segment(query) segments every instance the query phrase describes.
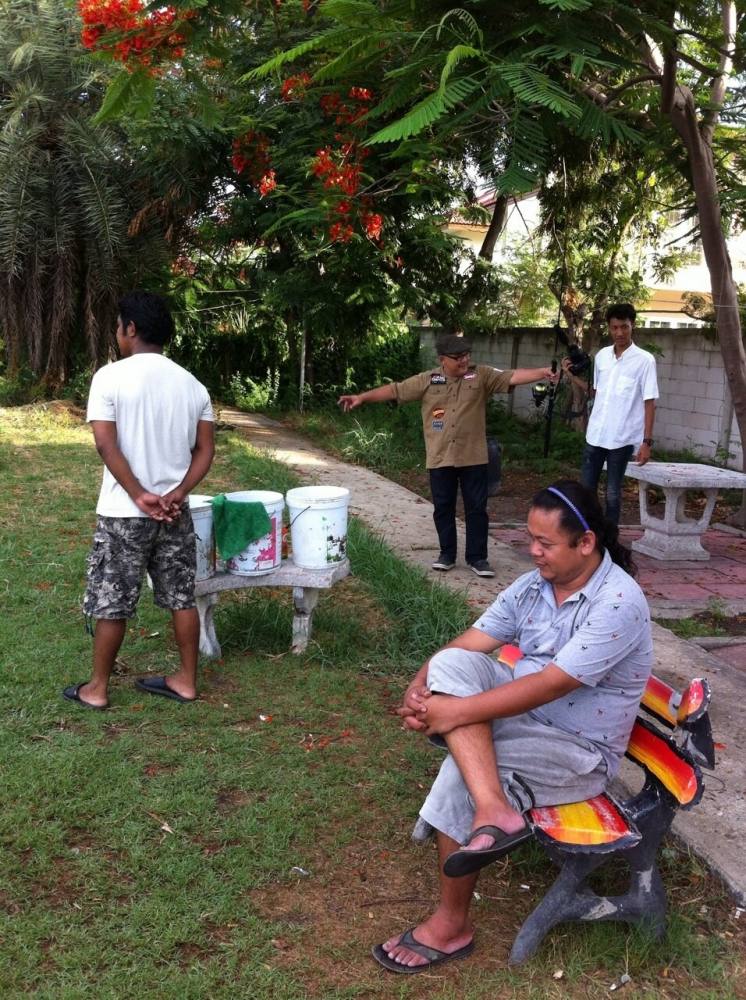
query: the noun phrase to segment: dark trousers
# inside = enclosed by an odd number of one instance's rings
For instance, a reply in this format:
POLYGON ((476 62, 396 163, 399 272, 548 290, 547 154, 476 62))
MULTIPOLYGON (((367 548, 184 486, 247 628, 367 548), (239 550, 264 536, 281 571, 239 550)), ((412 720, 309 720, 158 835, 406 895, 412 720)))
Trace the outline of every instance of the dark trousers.
POLYGON ((488 464, 481 464, 464 467, 442 467, 429 470, 431 491, 434 507, 433 517, 439 540, 441 552, 455 560, 457 552, 456 507, 458 487, 460 482, 463 501, 466 527, 466 548, 465 557, 467 564, 487 559, 488 517, 487 511, 488 485, 488 464))
POLYGON ((606 461, 607 473, 606 500, 606 517, 615 524, 619 524, 621 505, 621 487, 628 462, 634 451, 634 446, 630 445, 614 449, 607 449, 586 444, 582 460, 581 479, 583 485, 596 491, 604 463, 606 461))

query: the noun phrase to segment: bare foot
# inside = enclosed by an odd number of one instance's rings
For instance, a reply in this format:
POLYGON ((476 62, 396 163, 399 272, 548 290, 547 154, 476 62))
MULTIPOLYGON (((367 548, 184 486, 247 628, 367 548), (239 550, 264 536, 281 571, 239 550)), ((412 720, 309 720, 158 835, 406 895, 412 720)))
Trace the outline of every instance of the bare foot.
MULTIPOLYGON (((522 814, 509 807, 504 807, 489 813, 475 812, 472 830, 489 825, 497 827, 508 835, 516 833, 525 828, 526 822, 522 814)), ((460 849, 466 851, 473 850, 486 850, 492 847, 495 842, 495 837, 488 833, 482 833, 474 838, 460 849)))
MULTIPOLYGON (((418 943, 434 948, 447 954, 451 954, 470 944, 474 937, 472 925, 468 926, 458 933, 452 934, 446 934, 432 926, 436 921, 434 916, 411 930, 412 935, 418 943)), ((381 947, 388 957, 399 964, 411 967, 430 964, 427 958, 400 943, 403 934, 398 934, 386 941, 381 947)))
POLYGON ((195 685, 184 681, 177 673, 164 678, 167 687, 182 697, 189 700, 195 700, 197 693, 195 685))
POLYGON ((91 681, 78 688, 78 698, 85 704, 101 708, 108 706, 108 701, 107 692, 104 687, 103 694, 91 681))

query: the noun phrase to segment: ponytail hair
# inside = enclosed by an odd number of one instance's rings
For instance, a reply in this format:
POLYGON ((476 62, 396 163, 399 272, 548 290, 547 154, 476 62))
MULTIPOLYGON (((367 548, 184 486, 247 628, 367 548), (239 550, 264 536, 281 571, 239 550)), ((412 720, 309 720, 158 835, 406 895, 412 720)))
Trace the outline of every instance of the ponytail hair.
POLYGON ((605 517, 595 492, 572 480, 561 480, 537 492, 532 499, 530 507, 546 511, 558 511, 560 515, 560 526, 564 532, 570 536, 572 546, 576 546, 587 529, 595 534, 597 547, 602 555, 607 550, 613 562, 619 566, 632 577, 636 576, 637 570, 630 550, 619 542, 618 526, 605 517))

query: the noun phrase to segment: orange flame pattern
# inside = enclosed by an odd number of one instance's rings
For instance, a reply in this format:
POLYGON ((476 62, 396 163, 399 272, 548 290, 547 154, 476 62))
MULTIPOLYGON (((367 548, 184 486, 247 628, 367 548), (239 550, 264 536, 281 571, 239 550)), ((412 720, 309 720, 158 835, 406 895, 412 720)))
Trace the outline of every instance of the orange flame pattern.
POLYGON ((685 807, 695 802, 702 790, 701 778, 696 768, 686 760, 672 743, 638 720, 633 727, 627 751, 627 755, 654 775, 667 790, 685 807))
POLYGON ((578 846, 616 845, 620 841, 630 837, 639 840, 639 835, 630 826, 613 801, 605 795, 599 795, 589 800, 549 807, 533 808, 530 814, 533 824, 554 841, 560 843, 578 846))

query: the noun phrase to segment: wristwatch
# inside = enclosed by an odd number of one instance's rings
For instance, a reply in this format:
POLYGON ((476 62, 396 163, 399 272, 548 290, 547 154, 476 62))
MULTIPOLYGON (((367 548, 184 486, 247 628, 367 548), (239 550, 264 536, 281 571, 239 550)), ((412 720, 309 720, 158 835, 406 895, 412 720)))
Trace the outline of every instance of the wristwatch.
POLYGON ((642 442, 644 444, 650 447, 652 447, 654 443, 654 439, 650 438, 644 438, 642 442))

